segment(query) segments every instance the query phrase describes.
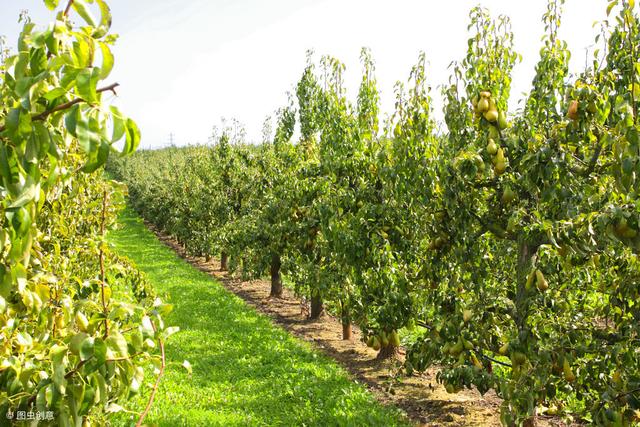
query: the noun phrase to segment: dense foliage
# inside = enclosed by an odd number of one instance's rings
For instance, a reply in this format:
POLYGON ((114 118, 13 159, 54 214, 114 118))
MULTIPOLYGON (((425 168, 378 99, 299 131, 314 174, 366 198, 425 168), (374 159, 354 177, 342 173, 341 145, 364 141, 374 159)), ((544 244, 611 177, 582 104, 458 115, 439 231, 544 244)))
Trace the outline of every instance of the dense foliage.
POLYGON ((229 128, 212 145, 147 151, 113 164, 113 169, 129 186, 134 206, 147 218, 173 234, 197 255, 229 254, 231 267, 256 276, 271 271, 273 296, 281 295, 281 269, 301 294, 340 315, 348 339, 352 320, 364 330, 366 342, 384 357, 393 355, 399 344, 397 330, 419 326, 421 334, 408 350, 406 366, 408 373, 441 364, 439 379, 451 392, 474 386, 483 393, 493 389, 503 400, 501 419, 505 425, 531 424, 538 413, 561 414, 600 425, 623 426, 640 420, 640 266, 640 203, 638 199, 640 160, 640 129, 637 115, 640 102, 639 20, 634 0, 614 0, 609 4, 592 65, 575 77, 568 72, 570 53, 558 35, 563 1, 551 1, 543 18, 546 30, 531 91, 517 111, 508 111, 512 68, 518 59, 508 18, 492 19, 485 9, 472 9, 468 52, 462 61, 453 63, 451 80, 443 89, 446 131, 436 132, 423 54, 411 72, 408 85, 396 84, 396 113, 380 127, 374 64, 368 51, 362 51, 363 78, 355 105, 348 101, 343 84, 344 65, 332 57, 321 58, 318 71, 311 55, 296 89, 297 100, 279 111, 275 138, 255 147, 233 139, 229 128), (292 142, 297 117, 300 130, 300 140, 292 142))
MULTIPOLYGON (((3 49, 0 79, 0 270, 0 415, 4 420, 62 426, 104 423, 109 413, 122 410, 128 398, 140 391, 151 361, 162 364, 156 353, 164 338, 177 329, 164 327, 161 316, 171 308, 157 299, 143 277, 130 263, 111 252, 103 238, 124 201, 124 189, 96 173, 119 142, 125 155, 134 151, 139 141, 139 132, 134 122, 103 102, 105 94, 118 85, 99 86, 109 75, 114 63, 111 47, 117 37, 109 33, 111 19, 108 6, 103 0, 87 1, 69 1, 49 26, 39 29, 25 14, 16 53, 3 49), (77 17, 82 24, 74 24, 77 17)), ((57 1, 45 0, 50 11, 58 6, 57 1)))

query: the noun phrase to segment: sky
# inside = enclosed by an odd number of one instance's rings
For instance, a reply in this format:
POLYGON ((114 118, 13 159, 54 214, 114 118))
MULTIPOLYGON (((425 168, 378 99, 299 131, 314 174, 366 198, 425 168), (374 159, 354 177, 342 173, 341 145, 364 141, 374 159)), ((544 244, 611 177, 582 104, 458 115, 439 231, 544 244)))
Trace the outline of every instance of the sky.
MULTIPOLYGON (((292 92, 305 66, 307 49, 314 49, 316 59, 325 54, 339 58, 346 66, 345 80, 349 98, 355 102, 361 76, 360 51, 363 46, 370 48, 376 63, 376 73, 383 115, 393 113, 393 85, 398 80, 406 81, 420 51, 426 52, 428 78, 432 88, 437 120, 442 118, 438 86, 448 81, 450 61, 462 59, 466 53, 468 12, 478 4, 488 8, 493 16, 504 14, 511 17, 516 51, 524 57, 514 68, 511 101, 512 109, 530 86, 539 53, 543 32, 542 15, 546 9, 547 0, 270 0, 107 0, 113 15, 113 31, 121 35, 114 49, 116 64, 109 80, 121 84, 115 104, 138 123, 142 133, 141 148, 168 146, 172 135, 176 145, 205 143, 222 117, 238 119, 245 127, 248 141, 261 141, 264 119, 287 104, 287 90, 292 92)), ((584 69, 587 50, 592 52, 597 29, 592 24, 605 18, 607 0, 566 0, 560 34, 572 52, 571 71, 577 74, 584 69)), ((56 15, 45 8, 42 0, 0 0, 0 35, 5 35, 13 48, 21 27, 17 20, 20 10, 27 9, 34 23, 45 25, 56 15)))

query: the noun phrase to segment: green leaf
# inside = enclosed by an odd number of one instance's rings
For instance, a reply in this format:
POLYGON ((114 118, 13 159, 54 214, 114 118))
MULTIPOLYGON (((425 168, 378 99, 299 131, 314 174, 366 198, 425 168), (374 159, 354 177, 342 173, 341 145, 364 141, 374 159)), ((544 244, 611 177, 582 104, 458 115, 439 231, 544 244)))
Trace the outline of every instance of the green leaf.
POLYGON ((80 146, 86 154, 93 154, 98 148, 101 142, 100 125, 96 117, 92 116, 87 118, 79 114, 78 117, 79 119, 76 124, 76 133, 80 146))
POLYGON ((89 103, 93 103, 97 102, 97 95, 96 91, 97 85, 100 79, 100 74, 101 72, 99 68, 94 67, 81 70, 76 77, 76 89, 80 98, 89 103))
POLYGON ((103 42, 98 42, 102 53, 102 62, 100 78, 102 80, 106 79, 112 71, 114 64, 114 57, 111 50, 107 44, 103 42))
POLYGON ((122 151, 123 154, 130 154, 136 150, 140 142, 140 132, 135 122, 131 119, 127 119, 125 125, 126 133, 125 144, 122 151))
POLYGON ((79 354, 82 361, 85 361, 93 357, 94 353, 94 341, 95 341, 93 337, 86 337, 82 342, 80 346, 80 350, 79 354))
POLYGON ((46 6, 49 10, 53 10, 58 6, 59 0, 45 0, 45 4, 46 6))
POLYGON ((103 339, 97 336, 94 341, 94 358, 98 364, 104 364, 106 360, 107 346, 103 339))
POLYGON ((100 145, 97 151, 92 151, 89 155, 88 161, 86 163, 83 167, 83 171, 87 173, 92 173, 100 167, 105 164, 108 158, 111 148, 110 144, 106 141, 103 140, 100 145))
POLYGON ((172 326, 167 328, 162 332, 162 336, 165 340, 175 333, 179 332, 180 328, 176 326, 172 326))
POLYGON ((117 142, 124 136, 125 130, 125 118, 115 106, 110 107, 113 126, 112 140, 111 141, 112 144, 117 142))
POLYGON ((81 69, 87 68, 92 66, 92 61, 93 57, 94 49, 93 43, 89 43, 84 36, 80 36, 73 43, 73 49, 72 54, 73 64, 76 68, 81 69))
POLYGON ((109 7, 104 0, 96 0, 101 12, 101 16, 100 23, 97 29, 93 32, 92 36, 97 39, 104 37, 110 29, 112 21, 111 13, 109 7))
POLYGON ((19 196, 9 204, 8 208, 13 209, 21 207, 35 200, 39 195, 40 189, 38 184, 36 184, 32 181, 28 181, 23 188, 23 189, 19 196))
POLYGON ((87 24, 95 28, 97 25, 95 18, 91 12, 90 9, 84 0, 75 0, 72 5, 73 9, 82 17, 87 24))
POLYGON ((142 367, 138 366, 134 369, 134 374, 131 382, 130 389, 133 393, 137 393, 139 390, 142 384, 144 377, 144 371, 142 367))
POLYGON ((52 101, 60 97, 65 95, 67 92, 64 88, 60 87, 58 87, 53 89, 46 93, 43 97, 44 98, 49 101, 52 101))
POLYGON ((80 105, 74 105, 65 116, 65 126, 68 132, 74 137, 78 137, 77 130, 78 119, 80 118, 80 105))
POLYGON ((119 332, 113 332, 106 338, 107 352, 107 359, 119 358, 128 357, 128 349, 126 340, 124 336, 119 332))

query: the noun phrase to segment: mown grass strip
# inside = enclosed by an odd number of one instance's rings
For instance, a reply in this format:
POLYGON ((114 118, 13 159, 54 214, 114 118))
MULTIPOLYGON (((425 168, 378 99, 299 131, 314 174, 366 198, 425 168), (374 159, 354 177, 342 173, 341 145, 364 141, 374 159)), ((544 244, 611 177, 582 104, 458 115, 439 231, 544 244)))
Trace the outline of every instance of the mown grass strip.
MULTIPOLYGON (((167 322, 181 327, 181 332, 171 337, 166 346, 168 367, 160 386, 156 401, 146 421, 161 426, 328 426, 393 426, 406 424, 398 410, 380 405, 363 386, 350 380, 344 370, 333 361, 319 354, 307 344, 293 337, 225 289, 215 279, 191 266, 158 240, 144 225, 136 214, 127 209, 120 218, 122 228, 111 232, 109 238, 119 253, 128 257, 146 274, 159 293, 165 295, 174 306, 174 311, 167 317, 167 322), (180 365, 188 359, 193 368, 192 376, 180 365)), ((134 409, 141 411, 146 401, 143 396, 134 401, 134 409)), ((128 418, 121 415, 119 421, 125 423, 128 418)))

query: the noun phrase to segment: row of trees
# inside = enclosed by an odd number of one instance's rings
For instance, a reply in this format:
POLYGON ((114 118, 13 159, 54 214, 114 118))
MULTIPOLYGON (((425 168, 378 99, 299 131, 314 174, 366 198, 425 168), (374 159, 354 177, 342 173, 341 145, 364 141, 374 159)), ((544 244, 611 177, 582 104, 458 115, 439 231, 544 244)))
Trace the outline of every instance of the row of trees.
MULTIPOLYGON (((141 274, 126 260, 112 253, 105 240, 105 233, 114 224, 118 209, 123 205, 126 188, 106 180, 96 173, 119 143, 123 155, 134 151, 140 138, 136 125, 115 107, 106 105, 103 98, 118 84, 100 85, 109 76, 114 60, 111 49, 116 37, 109 33, 111 18, 107 4, 102 0, 89 1, 71 0, 57 13, 54 21, 42 29, 35 26, 25 13, 16 53, 0 45, 0 275, 0 416, 4 423, 75 426, 107 423, 108 414, 121 411, 129 398, 145 389, 144 383, 155 382, 149 367, 161 372, 164 366, 163 342, 177 328, 166 328, 161 317, 171 309, 157 299, 141 274)), ((58 0, 44 0, 50 11, 58 7, 58 0)), ((146 414, 145 410, 139 417, 139 426, 146 414)))
POLYGON ((472 9, 467 55, 453 64, 451 80, 443 88, 446 131, 437 132, 422 54, 405 84, 396 84, 396 111, 383 127, 379 122, 379 100, 372 59, 367 49, 362 52, 363 77, 355 104, 348 101, 343 84, 344 65, 329 56, 315 64, 311 55, 289 105, 279 110, 275 136, 254 147, 235 140, 227 128, 213 145, 143 152, 112 167, 129 185, 133 205, 147 218, 177 237, 192 253, 208 256, 220 254, 223 265, 257 277, 270 270, 274 298, 282 294, 282 272, 298 291, 312 300, 312 318, 319 315, 324 305, 341 317, 347 339, 354 321, 361 327, 368 344, 380 351, 380 358, 394 355, 399 344, 397 330, 419 326, 423 334, 409 347, 405 365, 409 372, 440 364, 439 380, 452 392, 474 386, 483 393, 492 389, 503 399, 501 419, 505 425, 532 424, 538 412, 573 414, 598 425, 622 426, 638 421, 640 406, 640 336, 639 203, 640 137, 637 114, 640 101, 639 23, 633 0, 614 0, 609 5, 592 65, 576 76, 569 75, 567 45, 558 38, 562 1, 551 0, 543 19, 546 30, 532 88, 517 111, 508 111, 512 68, 518 59, 508 18, 492 19, 485 9, 472 9), (300 140, 292 142, 296 120, 300 130, 300 140))

